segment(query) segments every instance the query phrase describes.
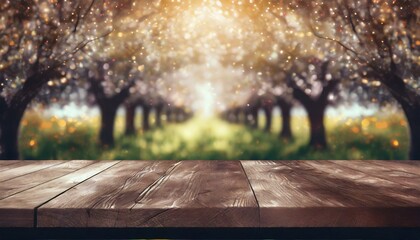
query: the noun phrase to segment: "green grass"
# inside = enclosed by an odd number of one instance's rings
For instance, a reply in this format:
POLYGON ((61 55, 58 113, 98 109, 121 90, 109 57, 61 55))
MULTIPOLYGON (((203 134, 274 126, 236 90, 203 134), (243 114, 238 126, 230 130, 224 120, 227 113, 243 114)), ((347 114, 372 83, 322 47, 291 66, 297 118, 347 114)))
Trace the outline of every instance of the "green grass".
POLYGON ((146 133, 139 132, 137 136, 129 137, 123 136, 123 119, 118 117, 116 127, 116 146, 111 149, 101 149, 97 143, 98 119, 86 119, 82 121, 68 120, 52 118, 44 119, 34 113, 26 115, 21 128, 20 144, 22 157, 26 159, 105 159, 109 160, 120 159, 152 159, 156 160, 187 159, 208 159, 215 160, 244 159, 347 159, 406 159, 408 150, 408 136, 406 122, 401 118, 386 117, 346 120, 331 118, 327 119, 326 123, 328 135, 329 147, 326 151, 315 151, 307 147, 309 128, 305 117, 293 117, 293 131, 296 138, 292 141, 281 140, 277 135, 280 128, 280 117, 274 119, 273 132, 269 134, 259 130, 253 130, 243 126, 226 123, 218 119, 195 118, 185 123, 179 124, 170 124, 161 129, 154 129, 146 133))

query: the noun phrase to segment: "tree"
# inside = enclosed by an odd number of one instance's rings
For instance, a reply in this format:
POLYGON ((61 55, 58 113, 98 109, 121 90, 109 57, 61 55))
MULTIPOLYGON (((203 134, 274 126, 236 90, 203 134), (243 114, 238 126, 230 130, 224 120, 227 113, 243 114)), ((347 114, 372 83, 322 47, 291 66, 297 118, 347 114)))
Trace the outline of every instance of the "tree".
MULTIPOLYGON (((91 45, 88 52, 79 61, 79 67, 78 71, 82 72, 81 86, 87 86, 89 90, 99 108, 101 117, 101 124, 99 134, 99 143, 105 147, 112 147, 114 144, 114 129, 116 114, 119 108, 129 97, 136 90, 134 86, 142 80, 147 56, 147 52, 143 41, 148 37, 147 33, 134 31, 135 28, 148 28, 148 20, 159 12, 159 6, 155 6, 154 1, 141 1, 140 5, 133 4, 133 0, 126 0, 117 3, 117 7, 113 9, 112 20, 110 24, 113 30, 107 38, 103 38, 91 45), (135 25, 127 24, 127 22, 135 23, 135 25)), ((133 130, 128 128, 128 131, 133 130)))
POLYGON ((330 97, 337 89, 339 82, 338 77, 334 77, 330 68, 331 62, 327 60, 323 61, 314 57, 308 57, 296 61, 288 74, 288 82, 292 89, 294 98, 300 102, 307 112, 310 124, 310 139, 309 146, 319 149, 325 149, 327 146, 326 130, 325 129, 324 120, 325 112, 332 98, 330 97))
POLYGON ((293 135, 291 125, 291 113, 293 106, 293 100, 289 99, 290 98, 280 96, 276 96, 276 102, 280 109, 282 118, 282 125, 281 129, 280 134, 279 136, 284 139, 293 139, 293 135))
POLYGON ((41 0, 37 1, 3 1, 0 10, 2 16, 0 20, 0 142, 0 159, 19 159, 18 143, 18 133, 21 120, 27 107, 47 82, 53 79, 62 77, 66 62, 71 60, 76 54, 90 43, 100 37, 110 29, 94 22, 100 17, 103 21, 108 15, 106 3, 100 4, 95 1, 66 1, 62 0, 52 1, 41 0))
POLYGON ((116 114, 119 107, 130 95, 130 88, 134 85, 136 80, 130 72, 133 68, 131 64, 122 60, 117 63, 115 62, 96 62, 95 71, 88 71, 89 92, 93 95, 100 110, 101 118, 101 122, 99 136, 99 141, 102 146, 110 147, 114 145, 114 130, 116 114), (122 83, 115 79, 125 79, 122 83), (117 85, 111 84, 116 82, 121 83, 117 85), (116 66, 120 65, 120 69, 116 66))
POLYGON ((142 107, 142 111, 141 126, 143 127, 143 131, 147 131, 150 130, 150 114, 153 108, 155 112, 156 126, 158 127, 162 127, 162 115, 164 111, 167 104, 163 97, 158 96, 152 98, 149 91, 149 94, 144 94, 136 96, 136 95, 130 97, 130 98, 125 105, 125 109, 126 115, 125 117, 126 123, 125 135, 129 136, 131 135, 135 135, 136 131, 135 126, 135 116, 137 107, 140 106, 142 107))
POLYGON ((366 66, 372 69, 374 73, 374 77, 367 79, 371 81, 378 81, 389 90, 391 94, 401 106, 405 114, 410 127, 411 144, 409 158, 413 160, 420 160, 420 94, 418 87, 420 80, 418 74, 420 70, 418 59, 420 50, 419 46, 420 36, 418 28, 420 2, 405 0, 398 1, 388 0, 358 0, 338 0, 334 1, 311 1, 310 6, 312 10, 305 13, 310 18, 309 24, 314 34, 321 39, 335 43, 340 47, 346 50, 349 56, 356 62, 362 66, 366 66), (317 11, 318 15, 310 14, 317 11))
POLYGON ((158 127, 162 127, 162 117, 165 107, 167 104, 163 97, 160 97, 160 96, 155 99, 154 100, 155 111, 156 117, 156 126, 158 127))
POLYGON ((142 108, 142 124, 143 132, 149 131, 151 127, 150 126, 150 114, 153 106, 152 103, 151 98, 147 97, 148 96, 144 96, 140 99, 139 103, 142 108))
POLYGON ((136 134, 135 121, 136 110, 137 106, 134 102, 130 101, 128 101, 125 105, 125 135, 127 136, 131 136, 136 134))

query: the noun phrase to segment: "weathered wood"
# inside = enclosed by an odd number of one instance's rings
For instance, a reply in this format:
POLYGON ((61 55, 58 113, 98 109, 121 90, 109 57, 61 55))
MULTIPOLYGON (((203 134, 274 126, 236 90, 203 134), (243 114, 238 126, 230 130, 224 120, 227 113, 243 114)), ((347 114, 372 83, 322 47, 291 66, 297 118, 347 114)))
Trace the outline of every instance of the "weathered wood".
POLYGON ((420 227, 420 164, 402 161, 181 161, 104 161, 100 162, 86 161, 18 161, 11 164, 0 161, 0 202, 0 227, 80 227, 85 228, 100 227, 113 228, 136 227, 337 227, 420 227))
MULTIPOLYGON (((74 172, 56 179, 37 186, 26 190, 1 200, 0 201, 0 227, 33 227, 35 219, 34 218, 37 208, 47 202, 61 194, 70 188, 101 172, 106 169, 118 163, 119 162, 110 162, 105 161, 92 164, 74 172)), ((57 165, 62 162, 57 161, 57 165)))
POLYGON ((387 167, 385 161, 382 165, 380 164, 373 164, 369 161, 331 161, 334 163, 346 167, 350 168, 357 171, 360 171, 371 176, 391 181, 400 184, 402 188, 410 187, 416 189, 420 189, 420 181, 413 181, 413 179, 420 179, 420 175, 418 175, 405 171, 397 170, 393 168, 387 167))
POLYGON ((171 173, 167 175, 141 194, 132 210, 140 211, 142 215, 146 212, 147 216, 142 219, 135 218, 136 225, 150 227, 157 226, 166 227, 258 227, 258 206, 241 165, 239 161, 184 161, 179 164, 171 173), (143 209, 151 209, 146 211, 143 209))
POLYGON ((258 207, 239 161, 185 161, 180 163, 168 162, 128 163, 122 168, 114 167, 83 183, 57 198, 42 206, 38 212, 38 223, 40 227, 218 227, 230 227, 258 226, 258 207), (69 200, 70 195, 79 201, 69 200), (87 191, 95 185, 95 191, 87 191))
POLYGON ((139 194, 160 178, 171 168, 176 164, 175 162, 163 161, 124 161, 81 184, 71 189, 59 197, 52 200, 38 209, 38 227, 109 227, 130 225, 129 219, 130 210, 134 205, 139 194))
POLYGON ((29 173, 38 171, 42 169, 46 168, 63 163, 65 161, 25 161, 22 163, 18 163, 19 167, 10 168, 10 169, 1 172, 0 177, 0 182, 15 178, 21 176, 25 175, 29 173))
POLYGON ((3 199, 17 193, 31 188, 36 186, 63 176, 80 169, 94 163, 94 161, 68 161, 51 167, 42 169, 38 171, 34 172, 2 182, 0 184, 0 199, 3 199))
POLYGON ((17 160, 9 160, 5 161, 4 160, 0 161, 0 172, 14 168, 19 167, 17 166, 22 166, 26 164, 25 161, 17 160))
MULTIPOLYGON (((392 226, 396 227, 415 226, 420 226, 420 198, 417 194, 418 190, 414 189, 405 196, 395 183, 382 179, 372 177, 360 172, 351 170, 326 161, 315 162, 311 161, 256 162, 244 161, 243 164, 256 195, 260 206, 261 226, 272 227, 385 227, 392 226)), ((419 181, 414 178, 410 181, 419 181)))
POLYGON ((0 172, 3 168, 3 166, 6 166, 14 164, 21 162, 23 161, 21 160, 10 160, 4 161, 5 160, 1 161, 0 162, 0 172))
POLYGON ((339 165, 329 161, 295 161, 294 163, 285 163, 292 166, 296 165, 305 170, 306 173, 305 177, 309 178, 313 181, 331 188, 338 186, 346 186, 336 193, 344 196, 349 199, 352 199, 358 206, 375 207, 395 207, 393 206, 401 207, 420 206, 420 188, 403 188, 400 184, 384 179, 371 176, 369 174, 339 165))
MULTIPOLYGON (((373 165, 387 167, 387 168, 406 172, 415 174, 420 176, 420 161, 383 161, 373 160, 368 162, 372 164, 373 165)), ((356 165, 358 161, 356 161, 356 165)))
POLYGON ((262 227, 272 227, 323 226, 329 223, 334 224, 339 223, 342 219, 335 219, 328 215, 328 209, 347 206, 343 203, 344 199, 336 196, 328 190, 309 181, 303 178, 299 172, 279 162, 269 161, 242 161, 243 165, 255 194, 260 207, 260 219, 262 227), (327 217, 327 219, 322 220, 323 217, 327 217))

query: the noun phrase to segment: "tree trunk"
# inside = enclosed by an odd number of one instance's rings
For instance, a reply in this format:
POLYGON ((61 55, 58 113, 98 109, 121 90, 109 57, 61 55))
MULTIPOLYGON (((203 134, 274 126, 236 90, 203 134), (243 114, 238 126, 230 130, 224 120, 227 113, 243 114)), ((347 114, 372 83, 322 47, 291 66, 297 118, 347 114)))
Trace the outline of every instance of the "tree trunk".
POLYGON ((129 97, 130 93, 130 89, 133 83, 126 86, 118 93, 111 97, 108 97, 105 93, 103 86, 101 85, 102 79, 89 78, 90 86, 89 91, 93 94, 98 105, 100 109, 101 115, 101 125, 99 135, 99 141, 102 146, 106 147, 110 147, 114 145, 114 137, 113 135, 114 131, 116 114, 119 106, 129 97))
POLYGON ((248 110, 244 110, 243 115, 243 122, 245 126, 249 126, 250 124, 248 117, 248 110))
POLYGON ((282 129, 280 133, 280 137, 286 139, 292 139, 293 137, 291 127, 291 106, 280 106, 282 121, 282 129))
POLYGON ((266 132, 270 132, 271 131, 272 121, 272 109, 270 108, 264 108, 264 111, 266 119, 265 126, 265 130, 266 132))
POLYGON ((253 120, 252 124, 252 128, 258 129, 259 127, 259 120, 258 107, 256 110, 255 108, 252 112, 252 116, 253 120))
POLYGON ((125 109, 126 111, 126 123, 125 127, 126 127, 125 131, 125 135, 129 136, 131 135, 135 135, 135 114, 136 106, 133 104, 127 104, 125 109))
POLYGON ((170 109, 166 109, 165 113, 166 117, 166 122, 168 123, 172 122, 171 116, 172 118, 170 109))
POLYGON ((144 132, 150 130, 150 124, 149 120, 150 112, 150 108, 146 106, 143 106, 142 124, 143 130, 144 132))
POLYGON ((180 110, 179 108, 175 110, 175 122, 177 123, 181 123, 183 118, 181 108, 180 110))
POLYGON ((328 98, 329 94, 337 88, 339 81, 334 79, 329 81, 328 83, 323 89, 320 95, 317 99, 313 99, 297 86, 293 86, 293 94, 294 98, 298 100, 304 107, 308 115, 309 120, 310 124, 310 137, 309 146, 319 150, 327 149, 327 144, 326 131, 325 127, 324 122, 325 111, 329 103, 328 98))
POLYGON ((0 126, 0 160, 19 160, 18 139, 19 127, 21 119, 22 119, 23 115, 18 112, 10 110, 6 113, 2 113, 2 120, 0 126))
POLYGON ((115 120, 118 107, 118 105, 111 104, 108 104, 104 105, 100 105, 101 119, 101 124, 99 138, 100 144, 105 147, 112 147, 114 144, 114 137, 113 133, 114 133, 115 120))
POLYGON ((232 113, 233 117, 233 122, 237 124, 240 123, 240 118, 239 120, 240 115, 239 117, 239 112, 236 110, 235 109, 232 113))
POLYGON ((17 92, 15 94, 9 104, 7 104, 4 98, 0 96, 0 159, 9 160, 19 160, 18 137, 20 123, 29 104, 36 96, 44 84, 50 79, 54 72, 53 67, 45 72, 37 73, 27 78, 22 88, 17 92))
POLYGON ((162 107, 157 107, 156 110, 156 123, 157 127, 162 127, 162 109, 163 111, 162 107))
POLYGON ((409 125, 410 129, 410 143, 409 160, 420 160, 420 96, 414 91, 408 88, 407 87, 403 79, 396 74, 392 73, 385 76, 382 81, 403 109, 409 125))
POLYGON ((243 119, 243 115, 241 110, 239 109, 237 114, 237 118, 238 124, 243 124, 244 123, 243 119))
POLYGON ((410 129, 410 143, 409 160, 420 160, 420 106, 419 104, 415 105, 412 105, 404 103, 405 104, 402 104, 410 129))
POLYGON ((418 108, 414 111, 408 115, 407 116, 408 121, 410 126, 410 146, 409 159, 412 160, 420 160, 420 108, 418 108))
POLYGON ((322 106, 312 106, 311 108, 307 108, 308 115, 310 123, 310 139, 309 146, 313 147, 316 149, 326 149, 327 147, 326 132, 324 122, 324 118, 326 106, 324 105, 322 106))

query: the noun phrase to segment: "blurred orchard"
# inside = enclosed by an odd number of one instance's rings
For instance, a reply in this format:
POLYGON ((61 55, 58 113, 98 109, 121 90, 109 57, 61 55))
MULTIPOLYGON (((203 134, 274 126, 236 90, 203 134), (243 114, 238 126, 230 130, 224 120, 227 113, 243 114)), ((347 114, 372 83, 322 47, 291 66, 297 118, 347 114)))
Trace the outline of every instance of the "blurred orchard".
POLYGON ((299 159, 401 159, 420 160, 420 2, 408 0, 215 0, 73 0, 2 0, 0 6, 0 159, 299 159))

